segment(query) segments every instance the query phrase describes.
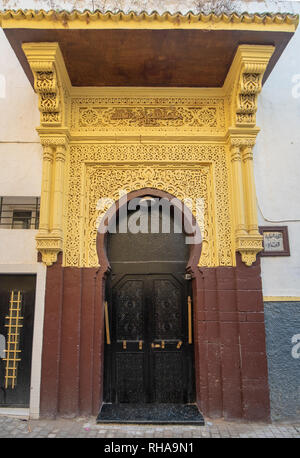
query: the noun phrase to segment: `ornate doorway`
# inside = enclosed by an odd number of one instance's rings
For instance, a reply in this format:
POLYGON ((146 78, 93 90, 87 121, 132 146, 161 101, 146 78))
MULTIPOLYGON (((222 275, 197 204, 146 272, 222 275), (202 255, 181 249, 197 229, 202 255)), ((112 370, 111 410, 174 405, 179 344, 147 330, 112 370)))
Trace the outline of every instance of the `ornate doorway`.
MULTIPOLYGON (((163 213, 159 205, 155 205, 152 198, 143 198, 139 216, 140 220, 148 213, 147 227, 138 232, 120 233, 120 226, 124 227, 124 221, 118 220, 115 233, 108 233, 106 240, 106 249, 111 268, 106 284, 106 333, 104 367, 105 382, 104 387, 104 402, 120 404, 171 403, 187 404, 195 401, 194 351, 192 329, 192 300, 191 281, 186 279, 186 267, 189 257, 189 246, 185 242, 185 234, 179 231, 174 215, 170 214, 167 224, 169 232, 164 231, 163 213), (159 230, 153 234, 150 225, 154 218, 158 224, 159 230)), ((137 212, 127 207, 126 218, 130 227, 130 219, 137 222, 137 212)))

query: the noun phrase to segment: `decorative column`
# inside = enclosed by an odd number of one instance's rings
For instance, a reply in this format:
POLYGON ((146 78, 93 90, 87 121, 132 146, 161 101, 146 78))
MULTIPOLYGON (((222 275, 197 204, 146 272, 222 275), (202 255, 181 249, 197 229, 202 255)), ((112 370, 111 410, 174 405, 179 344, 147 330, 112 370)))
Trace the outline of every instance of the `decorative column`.
POLYGON ((39 230, 39 235, 48 235, 50 228, 50 210, 51 188, 52 175, 53 161, 53 148, 50 146, 44 146, 43 151, 43 160, 42 179, 41 200, 40 207, 39 230))
POLYGON ((52 227, 51 234, 57 236, 62 236, 62 229, 63 205, 64 183, 64 174, 65 152, 65 145, 59 145, 56 147, 55 158, 54 185, 53 194, 53 210, 52 227))
POLYGON ((253 168, 253 155, 252 150, 259 130, 256 126, 257 99, 262 87, 263 76, 274 50, 274 46, 252 45, 240 45, 235 56, 224 85, 230 109, 230 126, 228 130, 228 138, 230 150, 232 183, 233 209, 235 217, 234 229, 235 237, 235 250, 241 254, 242 261, 248 266, 255 262, 257 254, 262 250, 262 237, 259 233, 258 226, 256 196, 253 168))
POLYGON ((44 146, 43 178, 42 185, 40 216, 40 224, 39 231, 36 237, 38 250, 42 255, 43 262, 48 266, 57 260, 57 255, 63 248, 63 213, 64 191, 64 166, 68 141, 66 136, 54 137, 48 137, 44 138, 41 134, 41 142, 44 146))
POLYGON ((40 221, 39 231, 36 237, 37 243, 37 249, 42 255, 42 261, 48 266, 56 262, 58 253, 63 250, 63 213, 64 191, 64 167, 69 137, 67 114, 70 101, 71 84, 58 43, 24 43, 22 47, 32 71, 34 78, 34 88, 38 95, 38 105, 40 112, 40 127, 37 128, 44 151, 43 160, 42 185, 41 194, 40 221))
POLYGON ((258 227, 257 212, 256 194, 254 177, 253 166, 253 156, 252 147, 251 145, 245 146, 242 150, 243 171, 244 177, 246 194, 248 215, 247 224, 248 233, 252 235, 259 235, 258 227))
POLYGON ((243 174, 242 171, 241 156, 240 145, 235 145, 233 141, 231 148, 231 162, 232 166, 233 188, 233 195, 235 211, 235 231, 237 236, 247 234, 246 227, 245 203, 244 198, 243 174))
POLYGON ((231 138, 231 152, 233 197, 235 220, 235 237, 236 251, 240 252, 242 260, 248 266, 255 262, 257 253, 262 250, 262 237, 258 230, 256 195, 253 171, 253 161, 252 146, 255 140, 252 138, 231 138))

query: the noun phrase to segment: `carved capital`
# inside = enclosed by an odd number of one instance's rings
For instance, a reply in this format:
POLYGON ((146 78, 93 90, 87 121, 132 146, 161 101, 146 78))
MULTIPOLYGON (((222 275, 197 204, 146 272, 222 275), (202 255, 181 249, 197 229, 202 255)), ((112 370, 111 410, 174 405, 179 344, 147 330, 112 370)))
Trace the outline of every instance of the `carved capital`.
POLYGON ((51 147, 55 148, 56 147, 61 146, 66 148, 68 144, 68 136, 63 134, 59 136, 60 135, 45 135, 38 129, 37 129, 40 133, 40 137, 41 145, 44 147, 51 147))
POLYGON ((42 261, 46 266, 50 266, 57 261, 57 256, 62 250, 62 237, 55 235, 56 236, 49 234, 45 235, 42 233, 40 231, 36 237, 37 245, 37 250, 41 253, 42 257, 42 261))
POLYGON ((256 260, 257 254, 263 249, 262 242, 262 235, 245 235, 236 237, 236 251, 240 253, 242 260, 247 266, 251 266, 256 260))
POLYGON ((238 147, 242 148, 247 147, 253 147, 255 144, 256 138, 254 137, 231 137, 230 140, 230 145, 233 147, 238 147))
POLYGON ((43 161, 47 161, 52 162, 53 160, 53 150, 51 146, 44 146, 43 151, 43 161))
POLYGON ((66 149, 64 145, 58 145, 56 148, 55 160, 64 162, 65 160, 66 149))
POLYGON ((231 161, 241 161, 241 151, 239 146, 231 146, 231 161))
POLYGON ((247 146, 242 149, 242 157, 243 161, 252 160, 253 160, 253 155, 252 146, 247 146))

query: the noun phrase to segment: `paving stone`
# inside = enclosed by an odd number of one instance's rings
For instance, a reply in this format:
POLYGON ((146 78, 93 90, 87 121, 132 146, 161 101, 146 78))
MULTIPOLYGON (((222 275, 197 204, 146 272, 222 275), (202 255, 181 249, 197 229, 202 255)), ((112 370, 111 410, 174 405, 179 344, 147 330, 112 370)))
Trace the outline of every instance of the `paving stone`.
POLYGON ((249 423, 229 422, 221 420, 208 421, 205 426, 201 427, 183 425, 181 426, 176 425, 172 426, 168 425, 122 425, 118 424, 102 425, 96 425, 95 418, 81 417, 71 419, 59 418, 57 420, 47 419, 25 421, 15 418, 0 416, 0 438, 32 438, 36 437, 53 438, 59 437, 86 438, 102 437, 109 438, 140 438, 144 437, 151 438, 194 438, 198 437, 207 438, 231 437, 236 438, 241 437, 245 438, 250 437, 272 438, 287 437, 300 438, 300 424, 281 424, 249 423))

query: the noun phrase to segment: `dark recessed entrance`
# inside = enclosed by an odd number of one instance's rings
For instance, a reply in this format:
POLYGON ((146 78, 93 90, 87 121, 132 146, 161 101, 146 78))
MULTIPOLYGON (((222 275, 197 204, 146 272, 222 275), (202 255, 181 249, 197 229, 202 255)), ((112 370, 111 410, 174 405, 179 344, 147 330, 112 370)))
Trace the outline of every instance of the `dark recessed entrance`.
POLYGON ((36 277, 35 275, 0 275, 0 407, 20 407, 24 408, 29 407, 32 349, 36 277))
MULTIPOLYGON (((112 269, 106 284, 106 335, 104 369, 104 406, 98 417, 98 421, 117 421, 130 422, 134 420, 141 422, 149 421, 153 422, 164 421, 180 422, 180 415, 182 420, 188 421, 189 412, 186 406, 195 402, 194 350, 192 330, 192 299, 191 282, 185 279, 185 270, 189 256, 189 246, 185 242, 185 233, 179 233, 178 222, 174 221, 174 215, 168 214, 170 231, 166 233, 166 215, 162 213, 160 206, 146 199, 139 210, 140 221, 148 215, 147 230, 135 233, 129 232, 119 234, 119 228, 125 223, 120 219, 126 217, 129 225, 137 221, 138 212, 128 210, 127 215, 121 217, 116 226, 116 233, 107 235, 107 254, 112 269), (159 222, 159 231, 151 234, 151 218, 159 222)), ((190 411, 195 420, 195 405, 190 411)))

